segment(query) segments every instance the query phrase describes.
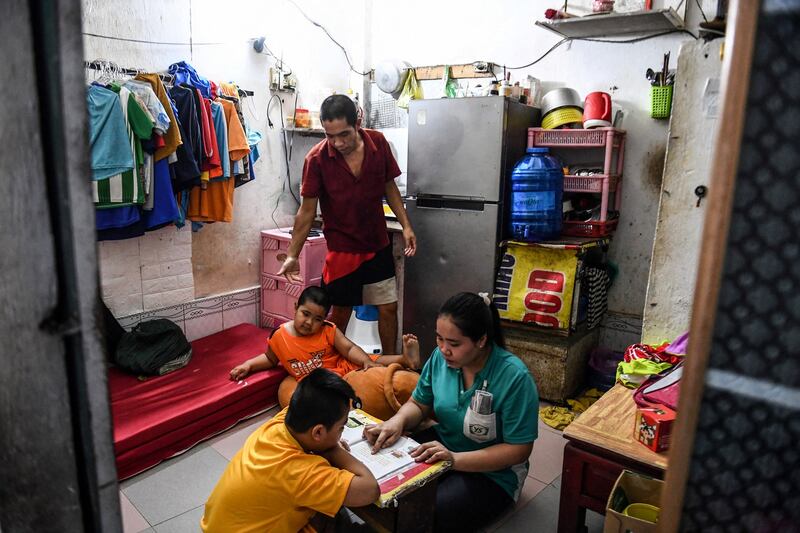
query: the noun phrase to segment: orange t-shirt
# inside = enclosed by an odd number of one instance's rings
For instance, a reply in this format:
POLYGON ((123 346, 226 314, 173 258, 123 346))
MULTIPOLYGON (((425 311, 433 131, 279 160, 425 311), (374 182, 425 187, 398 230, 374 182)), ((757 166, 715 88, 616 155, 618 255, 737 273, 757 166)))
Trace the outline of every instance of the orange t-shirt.
POLYGON ((237 161, 248 155, 251 151, 248 143, 246 134, 235 107, 235 104, 225 99, 220 98, 214 101, 222 105, 228 128, 228 149, 231 162, 237 161))
POLYGON ((327 368, 342 377, 351 371, 360 369, 362 367, 352 363, 339 354, 333 346, 337 328, 333 323, 326 321, 317 333, 306 336, 295 336, 290 333, 291 322, 284 323, 276 330, 269 341, 269 347, 279 360, 284 368, 298 381, 317 368, 327 368))
POLYGON ((167 130, 163 136, 164 145, 156 150, 154 160, 159 161, 168 156, 176 151, 177 147, 182 144, 178 123, 174 114, 165 88, 158 74, 151 73, 147 74, 139 74, 133 79, 137 80, 147 82, 151 85, 158 99, 164 108, 170 120, 170 124, 167 130))

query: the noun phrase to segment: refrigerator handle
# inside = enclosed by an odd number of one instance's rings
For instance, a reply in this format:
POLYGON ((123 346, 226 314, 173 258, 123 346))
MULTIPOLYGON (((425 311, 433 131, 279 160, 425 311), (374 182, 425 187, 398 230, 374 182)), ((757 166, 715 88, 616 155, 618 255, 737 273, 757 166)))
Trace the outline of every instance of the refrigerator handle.
POLYGON ((484 211, 485 202, 481 199, 455 198, 429 197, 417 197, 416 202, 416 207, 418 208, 463 210, 470 211, 484 211))

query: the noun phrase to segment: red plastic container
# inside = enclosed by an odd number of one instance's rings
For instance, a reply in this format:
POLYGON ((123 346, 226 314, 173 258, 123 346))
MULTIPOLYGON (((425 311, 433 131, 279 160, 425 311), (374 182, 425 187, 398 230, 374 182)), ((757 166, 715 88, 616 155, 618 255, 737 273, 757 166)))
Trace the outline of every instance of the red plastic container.
POLYGON ((589 222, 575 221, 563 221, 562 230, 562 235, 582 237, 603 237, 611 235, 615 230, 618 223, 618 218, 612 220, 603 222, 593 221, 589 222))

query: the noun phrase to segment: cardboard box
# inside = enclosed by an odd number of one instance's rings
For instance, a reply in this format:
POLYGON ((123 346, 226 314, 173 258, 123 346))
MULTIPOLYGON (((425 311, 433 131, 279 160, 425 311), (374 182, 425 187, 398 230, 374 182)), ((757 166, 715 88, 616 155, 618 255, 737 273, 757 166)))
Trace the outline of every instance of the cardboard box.
POLYGON ((623 470, 612 489, 607 505, 603 533, 610 533, 655 533, 658 527, 656 523, 649 522, 624 514, 625 509, 632 503, 643 503, 658 507, 664 482, 654 478, 627 470, 623 470))
POLYGON ((676 412, 663 405, 658 404, 650 407, 638 407, 635 421, 634 432, 634 439, 643 444, 655 452, 661 452, 667 450, 670 444, 672 430, 676 416, 676 412))
POLYGON ((590 352, 597 346, 600 336, 600 328, 589 330, 581 329, 569 337, 554 336, 538 331, 533 331, 522 324, 504 321, 502 325, 507 349, 519 357, 526 365, 535 380, 540 399, 565 404, 567 399, 572 397, 583 385, 590 352))

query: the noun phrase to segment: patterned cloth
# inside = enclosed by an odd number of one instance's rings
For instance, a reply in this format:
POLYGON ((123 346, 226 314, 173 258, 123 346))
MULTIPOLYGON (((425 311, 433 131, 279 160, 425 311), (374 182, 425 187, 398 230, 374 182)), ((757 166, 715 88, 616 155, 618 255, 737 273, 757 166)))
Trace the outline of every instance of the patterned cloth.
POLYGON ((606 268, 587 267, 585 270, 585 277, 587 285, 588 302, 587 319, 587 325, 589 329, 593 329, 599 325, 607 311, 608 291, 611 284, 611 279, 606 268))

